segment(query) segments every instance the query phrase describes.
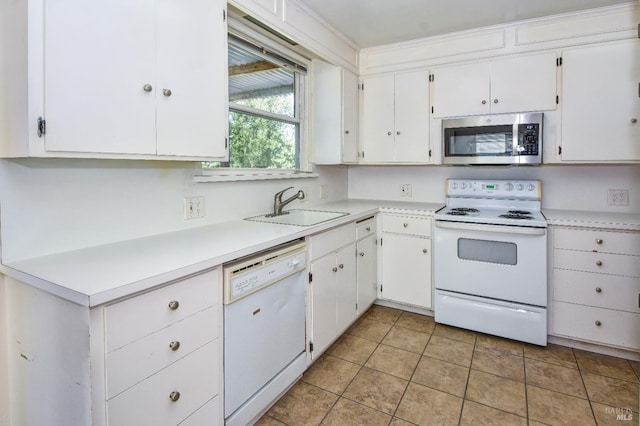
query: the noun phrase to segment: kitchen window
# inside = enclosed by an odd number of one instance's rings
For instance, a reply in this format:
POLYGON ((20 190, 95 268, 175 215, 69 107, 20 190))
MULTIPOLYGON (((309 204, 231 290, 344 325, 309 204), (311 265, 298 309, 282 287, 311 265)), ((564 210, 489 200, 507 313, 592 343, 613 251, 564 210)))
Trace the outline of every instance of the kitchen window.
POLYGON ((203 162, 203 174, 255 176, 259 178, 267 178, 274 175, 285 176, 297 175, 300 177, 306 173, 300 172, 301 166, 301 145, 304 111, 305 76, 306 72, 305 65, 289 58, 298 56, 281 45, 281 50, 273 49, 273 40, 268 47, 239 32, 230 32, 228 36, 229 144, 229 162, 203 162), (280 52, 291 53, 285 56, 280 52))

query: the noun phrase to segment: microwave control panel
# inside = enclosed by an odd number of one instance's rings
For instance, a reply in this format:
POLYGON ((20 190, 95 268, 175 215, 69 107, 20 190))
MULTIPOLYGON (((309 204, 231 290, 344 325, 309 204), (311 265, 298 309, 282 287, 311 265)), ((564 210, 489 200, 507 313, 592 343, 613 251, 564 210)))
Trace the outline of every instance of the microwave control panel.
POLYGON ((539 139, 540 141, 539 133, 540 131, 539 124, 535 123, 531 124, 518 124, 518 155, 530 155, 537 156, 539 153, 539 139))

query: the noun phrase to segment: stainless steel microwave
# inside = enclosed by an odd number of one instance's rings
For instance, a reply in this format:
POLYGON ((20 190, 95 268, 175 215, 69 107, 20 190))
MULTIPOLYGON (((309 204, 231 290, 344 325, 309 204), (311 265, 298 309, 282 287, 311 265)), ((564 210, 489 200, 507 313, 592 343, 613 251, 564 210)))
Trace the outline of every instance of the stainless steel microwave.
POLYGON ((515 165, 522 164, 533 165, 542 163, 542 147, 543 113, 523 113, 521 114, 507 114, 480 116, 442 120, 443 140, 443 163, 455 165, 491 164, 502 165, 515 165))

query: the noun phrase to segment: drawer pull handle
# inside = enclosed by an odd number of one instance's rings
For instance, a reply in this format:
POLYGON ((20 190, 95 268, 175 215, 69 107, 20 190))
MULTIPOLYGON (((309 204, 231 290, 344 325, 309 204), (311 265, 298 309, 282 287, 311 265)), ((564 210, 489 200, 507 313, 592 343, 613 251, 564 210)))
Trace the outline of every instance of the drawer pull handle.
POLYGON ((337 272, 338 268, 337 267, 333 267, 332 270, 333 272, 337 272))
POLYGON ((340 269, 343 269, 344 268, 344 264, 340 264, 338 265, 340 269))
POLYGON ((359 254, 362 258, 365 254, 364 252, 360 252, 359 254))
POLYGON ((596 287, 595 291, 598 293, 601 293, 602 291, 603 290, 599 287, 596 287))
POLYGON ((602 266, 603 262, 602 264, 602 261, 598 260, 597 262, 596 260, 596 265, 598 266, 602 266))
POLYGON ((404 223, 403 225, 405 229, 406 228, 408 227, 408 223, 404 223))
POLYGON ((601 239, 596 239, 596 243, 599 245, 603 244, 603 240, 601 239))
POLYGON ((422 250, 423 253, 427 253, 428 250, 426 248, 422 250))
POLYGON ((597 320, 595 321, 595 325, 599 327, 600 326, 602 325, 601 321, 597 320))
POLYGON ((178 401, 181 395, 180 396, 180 392, 176 391, 174 391, 170 393, 169 398, 172 402, 174 402, 178 401))
POLYGON ((172 351, 176 351, 180 348, 180 344, 181 345, 179 341, 172 341, 169 345, 169 346, 172 351))
POLYGON ((366 230, 367 231, 369 231, 367 232, 371 231, 371 227, 367 227, 366 230))
POLYGON ((174 301, 169 302, 168 307, 172 310, 177 310, 179 306, 179 302, 174 300, 174 301))

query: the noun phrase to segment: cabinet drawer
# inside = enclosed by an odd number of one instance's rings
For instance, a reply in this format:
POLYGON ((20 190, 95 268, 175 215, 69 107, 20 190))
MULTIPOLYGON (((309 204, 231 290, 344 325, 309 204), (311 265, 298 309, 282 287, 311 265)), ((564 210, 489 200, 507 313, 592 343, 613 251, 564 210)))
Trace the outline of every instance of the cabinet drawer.
POLYGON ((218 337, 220 305, 216 305, 173 324, 112 352, 106 355, 107 393, 107 399, 111 398, 167 366, 175 362, 207 343, 218 337), (173 343, 174 350, 169 346, 173 343))
POLYGON ((636 278, 584 272, 559 269, 554 269, 554 300, 578 304, 640 313, 640 281, 636 278))
POLYGON ((221 396, 217 396, 202 407, 179 424, 179 426, 200 426, 205 425, 216 426, 224 424, 224 419, 222 415, 222 411, 221 396))
POLYGON ((640 233, 634 232, 609 231, 580 229, 581 230, 558 228, 554 230, 554 248, 560 248, 574 250, 635 255, 640 255, 640 233))
POLYGON ((362 220, 356 223, 356 239, 359 240, 364 238, 370 235, 376 235, 376 222, 375 217, 371 218, 362 220))
POLYGON ((636 256, 622 255, 604 253, 584 252, 571 250, 557 249, 554 252, 554 266, 557 268, 584 271, 625 276, 640 277, 640 257, 636 256))
POLYGON ((431 237, 431 219, 427 217, 414 216, 396 215, 385 214, 383 217, 383 222, 382 227, 384 232, 385 232, 431 237))
POLYGON ((583 339, 595 342, 608 344, 635 349, 640 349, 640 314, 619 311, 559 302, 554 302, 554 334, 583 339))
POLYGON ((174 426, 194 412, 219 393, 220 382, 219 369, 221 365, 219 344, 221 339, 216 339, 200 349, 192 353, 133 387, 113 398, 107 404, 107 409, 109 424, 116 425, 169 425, 174 426), (170 399, 171 392, 179 392, 180 397, 175 402, 170 399))
POLYGON ((319 234, 313 235, 308 239, 309 243, 310 259, 311 260, 317 259, 344 246, 354 242, 356 233, 355 228, 355 222, 353 222, 327 231, 319 234))
POLYGON ((106 307, 105 316, 106 351, 110 352, 191 315, 215 304, 220 303, 221 293, 220 271, 217 269, 206 273, 192 277, 180 282, 123 301, 106 307), (171 302, 178 302, 177 308, 173 309, 169 306, 171 302))

